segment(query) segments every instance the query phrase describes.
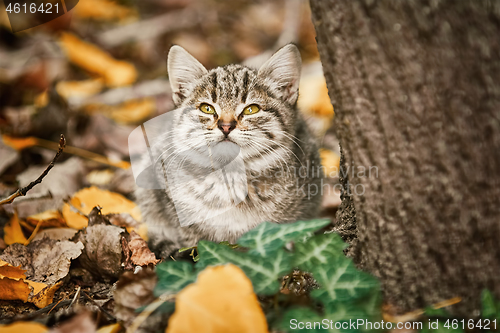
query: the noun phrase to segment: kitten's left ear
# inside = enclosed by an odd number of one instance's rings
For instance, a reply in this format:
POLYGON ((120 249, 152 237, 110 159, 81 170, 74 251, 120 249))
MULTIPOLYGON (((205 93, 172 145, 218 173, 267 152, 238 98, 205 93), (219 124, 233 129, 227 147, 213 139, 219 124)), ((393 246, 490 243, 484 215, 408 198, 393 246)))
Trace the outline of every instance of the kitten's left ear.
POLYGON ((283 100, 293 105, 297 100, 301 69, 301 59, 300 54, 296 46, 292 44, 288 44, 279 50, 267 61, 261 67, 258 72, 258 77, 266 81, 272 89, 276 91, 283 100))
POLYGON ((208 73, 207 72, 206 68, 183 48, 177 45, 173 45, 170 50, 168 56, 167 64, 169 79, 173 94, 173 100, 176 105, 180 104, 191 90, 193 81, 208 73))

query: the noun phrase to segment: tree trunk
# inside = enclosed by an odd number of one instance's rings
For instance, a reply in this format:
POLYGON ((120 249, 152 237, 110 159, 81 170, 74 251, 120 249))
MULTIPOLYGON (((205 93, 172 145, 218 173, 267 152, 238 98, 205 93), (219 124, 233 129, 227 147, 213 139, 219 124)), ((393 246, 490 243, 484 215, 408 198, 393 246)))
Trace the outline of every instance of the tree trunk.
POLYGON ((380 278, 386 300, 402 312, 408 311, 458 296, 463 300, 449 309, 456 314, 470 316, 479 314, 481 289, 487 288, 500 298, 500 1, 437 1, 311 0, 312 15, 317 34, 318 45, 332 103, 336 112, 334 126, 343 150, 344 176, 341 183, 350 185, 351 193, 344 193, 342 205, 337 216, 337 229, 352 243, 349 252, 359 266, 380 278), (355 225, 357 237, 349 237, 355 225))

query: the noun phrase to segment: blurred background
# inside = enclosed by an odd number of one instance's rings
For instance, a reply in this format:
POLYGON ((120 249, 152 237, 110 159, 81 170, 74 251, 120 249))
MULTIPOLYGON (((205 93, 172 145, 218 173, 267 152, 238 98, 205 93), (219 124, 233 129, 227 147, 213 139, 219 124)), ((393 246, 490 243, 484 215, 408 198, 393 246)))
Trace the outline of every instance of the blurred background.
MULTIPOLYGON (((299 106, 313 129, 322 147, 321 154, 330 176, 328 181, 335 183, 338 164, 338 143, 331 125, 334 114, 323 77, 308 2, 300 0, 244 1, 214 0, 202 1, 180 0, 80 0, 72 10, 52 21, 14 34, 4 5, 0 3, 0 128, 2 135, 0 146, 0 197, 5 197, 25 182, 36 178, 36 173, 53 159, 60 133, 66 136, 68 146, 56 172, 58 180, 51 180, 50 193, 61 200, 83 187, 93 185, 123 194, 133 199, 134 180, 130 180, 128 134, 141 123, 173 108, 166 68, 166 57, 172 44, 180 44, 208 68, 233 63, 242 63, 257 68, 283 45, 292 42, 298 46, 303 60, 303 76, 301 81, 299 106)), ((53 200, 42 202, 17 207, 21 218, 59 207, 61 203, 53 200)), ((340 202, 339 192, 325 193, 324 214, 332 215, 340 202)))

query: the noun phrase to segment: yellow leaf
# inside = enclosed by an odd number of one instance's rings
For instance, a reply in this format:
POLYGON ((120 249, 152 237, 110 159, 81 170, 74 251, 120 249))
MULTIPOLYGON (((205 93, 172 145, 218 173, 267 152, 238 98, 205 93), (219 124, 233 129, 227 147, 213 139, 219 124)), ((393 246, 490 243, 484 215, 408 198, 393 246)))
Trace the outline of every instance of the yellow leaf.
POLYGON ((301 110, 307 113, 311 113, 319 117, 324 117, 329 119, 333 118, 334 110, 329 97, 325 78, 321 75, 311 75, 313 76, 306 77, 301 80, 299 89, 300 93, 298 105, 301 110))
POLYGON ((27 148, 35 146, 38 144, 38 140, 36 138, 32 137, 19 138, 11 137, 6 135, 2 135, 3 143, 19 151, 24 149, 27 148))
POLYGON ((24 270, 19 267, 15 267, 8 263, 0 260, 0 299, 5 300, 20 300, 24 302, 29 301, 39 308, 42 308, 52 303, 54 295, 63 282, 61 281, 51 286, 45 285, 47 284, 24 279, 26 270, 24 270))
MULTIPOLYGON (((71 205, 78 209, 81 212, 88 215, 95 206, 102 206, 102 214, 117 213, 128 213, 139 222, 141 219, 140 211, 137 205, 120 194, 100 189, 94 186, 91 187, 82 189, 75 194, 70 201, 71 205)), ((65 203, 62 210, 63 216, 68 226, 77 229, 81 229, 87 226, 88 220, 77 212, 74 212, 69 204, 65 203)))
POLYGON ((54 295, 55 293, 63 283, 63 280, 51 286, 46 285, 42 283, 39 283, 27 280, 27 281, 33 288, 33 292, 34 296, 29 298, 29 301, 39 308, 43 308, 51 304, 52 304, 54 295))
POLYGON ((40 223, 42 223, 44 227, 65 227, 66 225, 63 217, 59 211, 55 210, 49 210, 26 217, 26 222, 30 223, 31 225, 36 226, 40 223))
POLYGON ((0 280, 0 299, 5 300, 19 300, 25 302, 27 301, 31 291, 31 289, 25 281, 21 279, 10 279, 3 276, 0 280))
POLYGON ((135 124, 143 121, 156 111, 156 102, 154 98, 142 98, 140 99, 130 100, 120 104, 111 106, 110 105, 94 104, 88 105, 85 109, 88 114, 98 113, 102 113, 119 123, 124 124, 135 124))
POLYGON ((324 172, 326 177, 330 177, 332 178, 338 176, 340 157, 334 152, 330 150, 326 149, 320 149, 319 152, 320 152, 320 156, 324 172))
POLYGON ((128 85, 136 81, 137 75, 137 71, 133 64, 123 61, 116 60, 107 53, 96 46, 81 40, 71 33, 65 32, 61 34, 60 41, 62 47, 70 61, 88 71, 103 77, 107 85, 112 86, 121 86, 128 85))
POLYGON ((24 244, 27 240, 27 239, 24 235, 20 225, 20 222, 16 213, 11 218, 9 222, 5 225, 4 230, 4 242, 8 245, 10 245, 16 243, 24 244))
POLYGON ((266 318, 253 291, 252 284, 240 268, 231 264, 222 266, 208 267, 198 275, 197 282, 186 287, 179 293, 176 299, 176 308, 174 313, 170 318, 166 333, 216 332, 221 333, 253 333, 268 332, 266 318))
POLYGON ((65 99, 68 100, 71 98, 86 98, 96 94, 100 92, 104 88, 104 84, 102 79, 88 79, 90 80, 74 81, 62 81, 57 83, 56 88, 57 93, 65 99))
POLYGON ((26 322, 20 321, 12 324, 6 325, 0 325, 0 332, 5 333, 18 333, 22 332, 31 333, 43 333, 48 332, 48 328, 45 326, 39 323, 35 322, 26 322))
POLYGON ((129 21, 136 18, 137 14, 135 10, 120 5, 114 1, 106 0, 85 0, 79 2, 77 8, 76 6, 75 15, 82 18, 89 18, 101 20, 121 20, 130 19, 126 21, 129 21))
POLYGON ((119 333, 122 328, 120 324, 119 323, 115 323, 110 325, 104 326, 99 329, 98 329, 96 333, 119 333))

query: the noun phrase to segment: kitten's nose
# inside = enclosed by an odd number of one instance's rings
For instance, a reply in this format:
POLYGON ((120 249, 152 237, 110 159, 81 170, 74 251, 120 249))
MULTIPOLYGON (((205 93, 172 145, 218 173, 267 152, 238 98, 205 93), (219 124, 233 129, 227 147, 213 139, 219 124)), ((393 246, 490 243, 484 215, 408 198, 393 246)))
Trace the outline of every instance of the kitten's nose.
POLYGON ((219 120, 218 123, 218 128, 225 134, 226 138, 232 130, 236 127, 236 121, 226 122, 221 121, 223 120, 219 120))

